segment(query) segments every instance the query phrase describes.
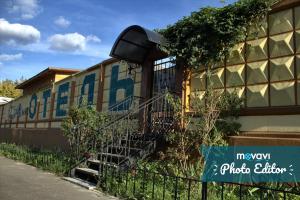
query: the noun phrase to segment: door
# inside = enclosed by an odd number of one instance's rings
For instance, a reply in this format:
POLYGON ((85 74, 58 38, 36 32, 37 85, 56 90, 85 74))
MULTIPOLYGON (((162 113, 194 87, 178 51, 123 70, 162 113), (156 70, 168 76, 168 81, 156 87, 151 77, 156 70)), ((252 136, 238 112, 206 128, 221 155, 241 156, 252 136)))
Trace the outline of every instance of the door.
MULTIPOLYGON (((167 91, 171 93, 175 92, 176 80, 175 74, 176 70, 176 61, 174 57, 169 57, 164 59, 155 61, 154 64, 153 87, 152 91, 152 95, 155 96, 159 95, 167 91)), ((174 117, 173 119, 174 111, 171 106, 166 99, 161 99, 160 101, 156 102, 152 105, 151 112, 151 118, 152 132, 156 133, 161 134, 165 133, 173 127, 174 123, 174 117)))
POLYGON ((174 92, 175 90, 175 74, 176 62, 175 58, 171 57, 169 57, 167 58, 155 61, 154 63, 154 67, 153 86, 153 93, 152 91, 153 96, 160 94, 167 90, 171 92, 174 92))

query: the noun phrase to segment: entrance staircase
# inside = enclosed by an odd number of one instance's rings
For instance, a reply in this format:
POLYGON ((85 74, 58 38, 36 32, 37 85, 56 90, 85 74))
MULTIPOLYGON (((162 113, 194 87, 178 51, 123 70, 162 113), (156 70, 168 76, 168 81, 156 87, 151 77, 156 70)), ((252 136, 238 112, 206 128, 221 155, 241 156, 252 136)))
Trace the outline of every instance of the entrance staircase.
POLYGON ((88 189, 92 189, 97 185, 105 167, 115 168, 116 170, 127 169, 135 166, 136 161, 145 158, 155 152, 158 141, 160 141, 166 131, 174 127, 173 111, 167 100, 168 93, 163 93, 152 98, 136 106, 127 107, 125 110, 120 111, 116 108, 120 107, 124 108, 125 105, 132 105, 127 101, 131 101, 130 99, 126 99, 122 102, 110 108, 110 115, 114 115, 111 120, 99 129, 99 134, 103 135, 100 143, 95 145, 94 149, 95 153, 88 159, 70 171, 70 177, 64 178, 69 181, 82 186, 88 189))

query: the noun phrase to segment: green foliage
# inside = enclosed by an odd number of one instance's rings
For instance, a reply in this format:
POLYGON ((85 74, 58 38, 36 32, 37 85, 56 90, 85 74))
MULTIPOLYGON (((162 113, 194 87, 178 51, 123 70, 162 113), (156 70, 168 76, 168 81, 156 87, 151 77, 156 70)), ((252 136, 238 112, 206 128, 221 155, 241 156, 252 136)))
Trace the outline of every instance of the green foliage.
MULTIPOLYGON (((172 176, 167 175, 163 173, 157 173, 152 170, 146 168, 142 168, 130 170, 126 170, 120 171, 108 167, 106 170, 106 177, 105 175, 104 180, 106 187, 101 189, 102 191, 122 197, 122 199, 162 199, 169 200, 175 199, 175 184, 176 178, 172 176)), ((192 181, 190 194, 190 198, 188 198, 188 180, 183 178, 179 178, 176 187, 176 193, 177 199, 198 199, 201 195, 201 184, 199 180, 192 181)))
MULTIPOLYGON (((193 200, 200 199, 201 195, 201 190, 202 184, 199 178, 194 178, 189 184, 189 179, 181 177, 171 176, 158 170, 161 166, 157 162, 151 163, 147 162, 145 167, 128 170, 117 170, 108 166, 105 170, 104 185, 101 189, 103 191, 116 196, 122 197, 122 199, 163 199, 168 200, 179 199, 186 200, 188 199, 193 200), (176 198, 175 199, 175 193, 176 191, 176 198)), ((208 183, 208 200, 219 200, 223 190, 223 199, 238 200, 240 199, 240 186, 235 184, 225 183, 223 189, 221 183, 210 182, 212 183, 208 183)), ((266 189, 261 190, 254 185, 245 186, 242 187, 242 199, 254 200, 261 199, 268 199, 272 200, 283 199, 284 195, 283 192, 274 191, 266 189)), ((284 191, 288 191, 296 193, 299 191, 298 186, 290 186, 287 184, 279 186, 281 184, 260 184, 261 187, 284 191)), ((298 200, 300 199, 299 195, 286 193, 286 199, 294 200, 298 200)))
POLYGON ((190 177, 200 177, 203 169, 203 162, 198 150, 201 144, 212 146, 213 145, 227 145, 228 137, 229 136, 238 134, 240 125, 236 120, 239 110, 242 105, 242 99, 238 98, 237 94, 220 93, 219 91, 208 88, 205 93, 204 100, 200 100, 198 96, 196 95, 190 97, 190 108, 192 112, 183 115, 181 110, 183 106, 180 100, 170 95, 168 97, 168 101, 174 110, 174 116, 176 121, 181 124, 181 128, 176 127, 175 129, 165 134, 167 135, 168 147, 166 151, 160 153, 160 164, 168 174, 179 175, 190 177))
POLYGON ((2 96, 12 98, 16 98, 22 95, 22 91, 18 89, 15 89, 15 87, 23 81, 25 80, 21 78, 20 80, 13 81, 8 79, 3 81, 0 81, 0 96, 2 96))
POLYGON ((252 25, 259 26, 262 22, 274 1, 275 0, 239 0, 239 1, 221 8, 205 7, 196 12, 192 12, 190 16, 185 17, 174 24, 169 26, 165 29, 158 31, 167 39, 168 43, 163 48, 166 52, 180 60, 186 64, 198 69, 201 65, 210 66, 217 63, 222 60, 227 56, 234 45, 246 38, 248 28, 252 25))
POLYGON ((83 158, 84 154, 93 150, 96 144, 100 144, 101 142, 102 136, 98 130, 108 121, 108 117, 105 113, 101 113, 97 111, 95 107, 87 105, 80 105, 82 106, 73 107, 70 109, 68 117, 63 121, 62 125, 62 129, 64 134, 68 139, 71 151, 72 157, 78 162, 83 158))
POLYGON ((30 148, 25 146, 18 146, 14 144, 0 143, 0 155, 4 156, 11 159, 18 160, 41 169, 49 171, 55 173, 59 175, 64 175, 64 174, 71 164, 69 155, 65 152, 57 151, 50 151, 30 148))

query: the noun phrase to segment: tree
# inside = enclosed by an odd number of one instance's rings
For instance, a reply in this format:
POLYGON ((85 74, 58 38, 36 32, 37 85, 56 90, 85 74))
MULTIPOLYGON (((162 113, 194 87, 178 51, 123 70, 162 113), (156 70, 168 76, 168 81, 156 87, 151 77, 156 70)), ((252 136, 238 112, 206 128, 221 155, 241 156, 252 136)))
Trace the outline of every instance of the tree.
POLYGON ((0 96, 2 96, 12 98, 16 98, 22 95, 22 91, 18 89, 15 88, 17 85, 24 81, 24 79, 22 78, 19 80, 17 80, 15 81, 7 79, 3 81, 0 81, 0 96))
POLYGON ((277 0, 239 0, 234 3, 221 8, 207 7, 202 8, 198 11, 192 12, 190 16, 185 17, 174 24, 169 26, 166 28, 158 31, 166 38, 167 41, 162 48, 164 50, 170 55, 175 56, 188 66, 193 66, 193 68, 198 68, 202 66, 208 66, 212 64, 217 63, 223 60, 227 57, 234 46, 241 41, 244 41, 249 29, 251 26, 258 27, 262 25, 270 8, 277 0))

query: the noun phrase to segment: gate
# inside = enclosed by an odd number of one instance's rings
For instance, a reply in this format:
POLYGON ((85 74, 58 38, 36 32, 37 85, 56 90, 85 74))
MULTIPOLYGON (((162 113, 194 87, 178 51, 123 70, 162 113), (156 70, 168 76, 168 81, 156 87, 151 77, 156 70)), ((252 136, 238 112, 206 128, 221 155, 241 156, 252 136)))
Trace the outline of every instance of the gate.
MULTIPOLYGON (((164 59, 158 60, 154 62, 154 69, 153 82, 152 93, 153 97, 168 92, 171 94, 175 91, 176 80, 175 76, 176 60, 174 57, 169 57, 164 59)), ((162 101, 156 102, 152 106, 152 110, 150 119, 151 119, 152 132, 155 132, 161 134, 168 132, 170 129, 174 128, 174 111, 172 106, 168 102, 166 98, 162 101)))
POLYGON ((154 62, 154 67, 153 86, 153 92, 152 90, 153 96, 165 92, 167 89, 170 93, 175 91, 175 77, 176 59, 173 57, 169 57, 164 59, 158 60, 154 62))

